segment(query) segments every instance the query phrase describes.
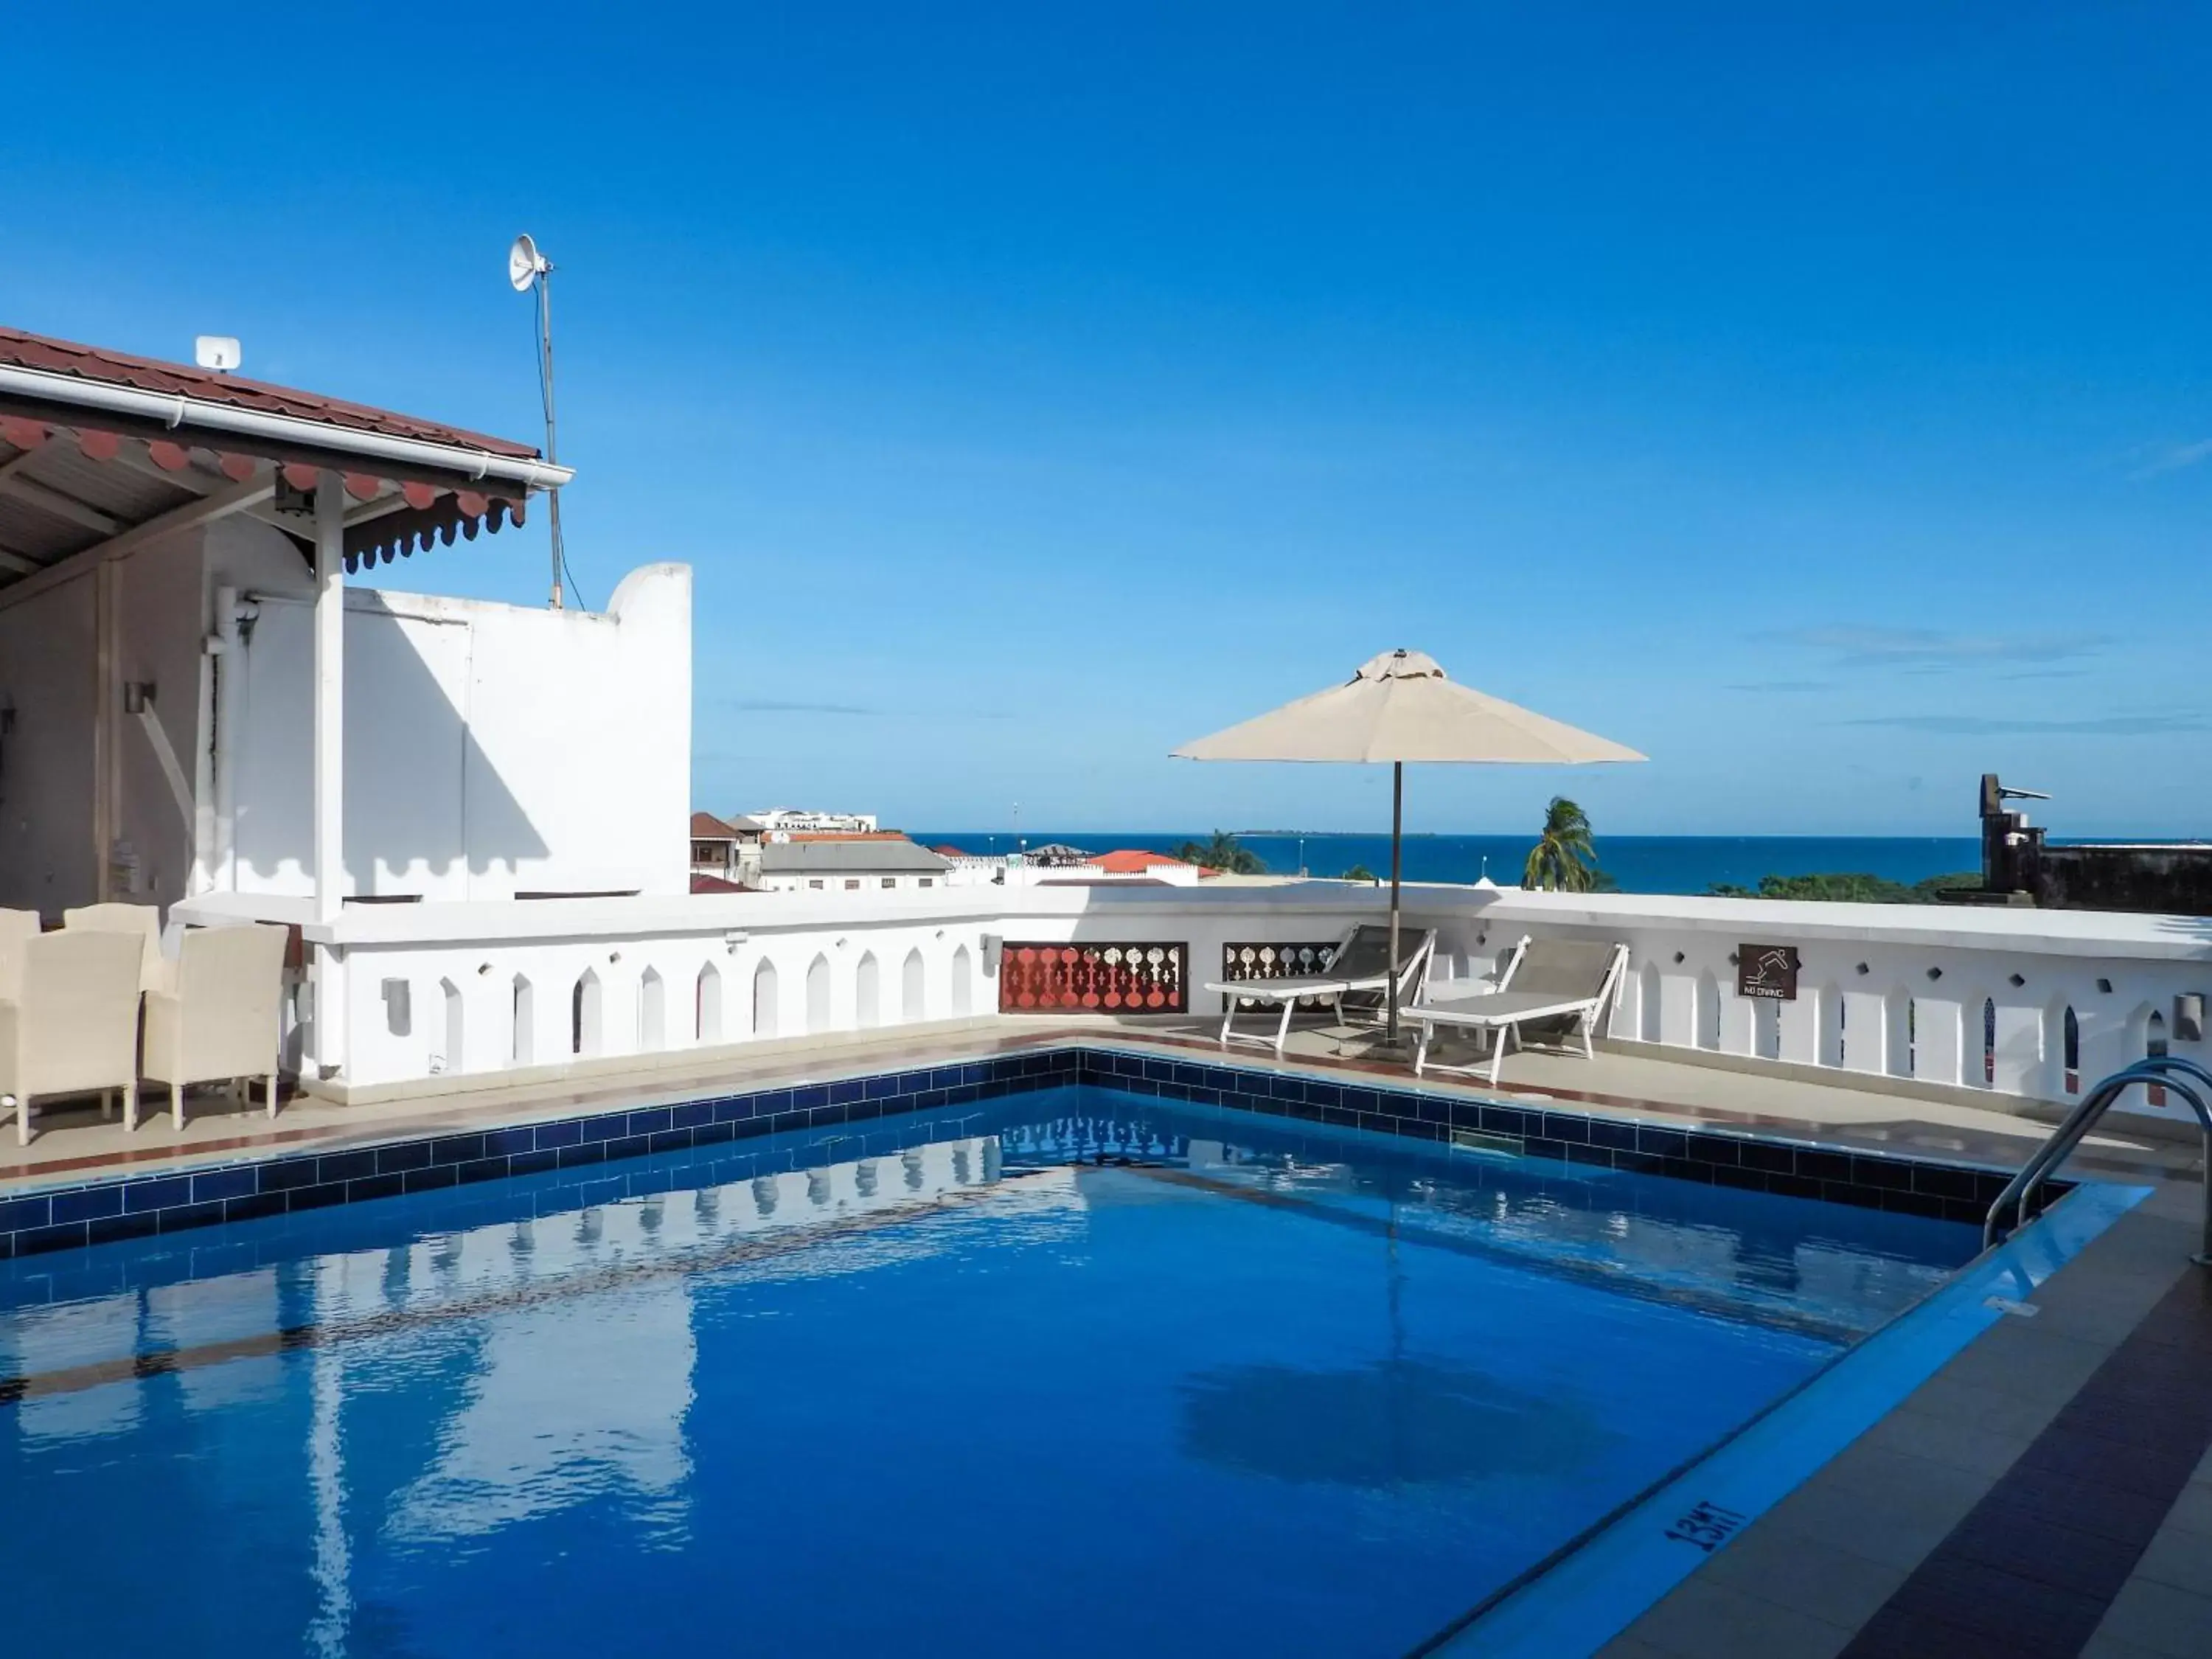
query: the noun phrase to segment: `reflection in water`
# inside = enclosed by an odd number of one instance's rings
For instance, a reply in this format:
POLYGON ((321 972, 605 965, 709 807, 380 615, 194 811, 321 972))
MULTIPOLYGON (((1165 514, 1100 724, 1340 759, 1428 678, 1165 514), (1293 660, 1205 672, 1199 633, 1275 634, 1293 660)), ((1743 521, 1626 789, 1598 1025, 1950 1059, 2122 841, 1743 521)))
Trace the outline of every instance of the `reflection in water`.
POLYGON ((113 1595, 112 1562, 55 1550, 11 1589, 8 1628, 25 1650, 103 1652, 441 1659, 481 1653, 731 1650, 833 1653, 945 1651, 1068 1653, 1403 1650, 1404 1644, 1802 1376, 1831 1350, 1800 1327, 1869 1328, 1940 1273, 1947 1245, 1911 1218, 1836 1217, 1771 1197, 1368 1147, 1279 1125, 1163 1112, 1073 1093, 987 1114, 860 1136, 793 1146, 481 1188, 93 1257, 42 1291, 18 1263, 0 1273, 24 1297, 0 1312, 0 1374, 27 1384, 0 1417, 0 1507, 78 1537, 133 1513, 161 1527, 176 1570, 155 1606, 113 1595), (944 1601, 945 1571, 1041 1536, 1159 1588, 1212 1563, 1198 1596, 1104 1599, 1070 1628, 1057 1586, 998 1583, 992 1620, 944 1601))
POLYGON ((1182 1390, 1182 1444, 1188 1455, 1242 1473, 1297 1483, 1326 1483, 1371 1490, 1569 1470, 1597 1455, 1608 1434, 1577 1397, 1547 1398, 1448 1361, 1407 1358, 1380 1359, 1364 1367, 1323 1371, 1267 1363, 1222 1368, 1186 1378, 1182 1390))

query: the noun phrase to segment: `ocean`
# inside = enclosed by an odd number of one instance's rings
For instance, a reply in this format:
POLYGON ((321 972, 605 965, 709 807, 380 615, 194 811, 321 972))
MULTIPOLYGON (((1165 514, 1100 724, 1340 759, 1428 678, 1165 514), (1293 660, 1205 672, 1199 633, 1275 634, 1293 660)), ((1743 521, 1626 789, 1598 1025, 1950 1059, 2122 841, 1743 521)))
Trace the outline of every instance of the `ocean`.
MULTIPOLYGON (((1970 837, 1659 836, 1604 836, 1595 842, 1599 865, 1626 892, 1699 894, 1721 883, 1753 888, 1767 874, 1866 873, 1907 884, 1931 877, 1979 870, 1979 841, 1970 837)), ((1486 872, 1500 884, 1516 884, 1534 838, 1528 835, 1409 835, 1404 840, 1404 878, 1410 881, 1472 883, 1486 872)), ((1387 879, 1390 845, 1388 835, 1239 835, 1239 838, 1276 873, 1337 877, 1358 865, 1387 879)), ((1030 847, 1060 842, 1094 853, 1128 848, 1170 853, 1188 841, 1206 842, 1211 832, 1050 831, 1024 832, 1030 847)), ((948 844, 978 855, 1012 852, 1016 841, 1006 833, 917 831, 914 837, 930 848, 948 844)))

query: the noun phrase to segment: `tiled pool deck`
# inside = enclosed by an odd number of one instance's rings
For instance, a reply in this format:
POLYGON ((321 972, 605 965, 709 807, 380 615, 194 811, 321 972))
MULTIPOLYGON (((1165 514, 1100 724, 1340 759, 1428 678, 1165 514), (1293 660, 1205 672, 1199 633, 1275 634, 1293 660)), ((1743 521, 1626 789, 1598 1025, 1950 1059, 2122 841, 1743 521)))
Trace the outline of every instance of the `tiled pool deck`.
MULTIPOLYGON (((1966 1219, 1986 1207, 1996 1171, 2017 1167, 2045 1127, 2007 1114, 1610 1054, 1589 1061, 1539 1053, 1512 1056, 1501 1091, 1409 1079, 1403 1065, 1304 1036, 1284 1061, 1245 1047, 1224 1053, 1194 1024, 1038 1024, 894 1032, 863 1040, 763 1046, 757 1054, 592 1079, 352 1106, 297 1101, 274 1121, 210 1102, 177 1137, 162 1116, 129 1136, 90 1112, 54 1113, 32 1147, 0 1152, 0 1249, 20 1254, 828 1123, 859 1121, 1079 1079, 1424 1138, 1501 1137, 1534 1154, 1966 1219)), ((2115 1127, 2087 1146, 2069 1172, 2146 1183, 2155 1191, 2041 1286, 2031 1312, 2004 1318, 1780 1504, 1749 1525, 1603 1650, 1612 1659, 1832 1659, 1832 1656, 2212 1656, 2212 1273, 2189 1265, 2199 1211, 2194 1145, 2115 1127)))

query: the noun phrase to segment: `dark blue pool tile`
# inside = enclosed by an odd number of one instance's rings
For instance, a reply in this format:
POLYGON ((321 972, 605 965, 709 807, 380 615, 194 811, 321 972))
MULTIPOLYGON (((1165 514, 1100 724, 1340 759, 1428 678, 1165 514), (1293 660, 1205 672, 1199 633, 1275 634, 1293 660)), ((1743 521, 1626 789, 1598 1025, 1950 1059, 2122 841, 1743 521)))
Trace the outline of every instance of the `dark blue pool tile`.
POLYGON ((451 1187, 458 1183, 457 1165, 440 1165, 409 1170, 403 1174, 404 1190, 409 1194, 451 1187))
POLYGON ((325 1207, 345 1203, 347 1188, 342 1183, 319 1183, 291 1189, 287 1194, 288 1212, 325 1207))
POLYGON ((649 1152, 656 1153, 689 1149, 694 1143, 692 1131, 687 1128, 672 1128, 652 1133, 647 1139, 649 1152))
POLYGON ((156 1212, 190 1201, 190 1178, 180 1176, 141 1180, 126 1183, 125 1188, 125 1209, 130 1212, 156 1212))
MULTIPOLYGON (((135 1214, 118 1214, 91 1218, 88 1223, 88 1243, 96 1244, 152 1236, 159 1231, 159 1212, 146 1212, 135 1214)), ((225 1201, 226 1219, 232 1207, 254 1202, 271 1204, 280 1214, 285 1206, 285 1196, 281 1194, 264 1194, 252 1200, 236 1199, 225 1201)))
POLYGON ((627 1115, 624 1137, 647 1136, 670 1129, 672 1126, 672 1110, 668 1108, 637 1109, 627 1115))
POLYGON ((1909 1190, 1912 1183, 1912 1170, 1910 1164, 1895 1159, 1856 1153, 1851 1159, 1854 1182, 1859 1186, 1898 1190, 1909 1190))
POLYGON ((628 1133, 629 1114, 622 1111, 589 1115, 579 1121, 580 1139, 583 1142, 604 1141, 617 1138, 628 1133))
POLYGON ((678 1104, 671 1109, 671 1126, 676 1128, 694 1129, 714 1121, 714 1102, 709 1098, 678 1104))
POLYGON ((1687 1155, 1691 1160, 1713 1165, 1733 1165, 1740 1163, 1740 1143, 1733 1139, 1703 1133, 1692 1133, 1689 1138, 1687 1155))
POLYGON ((255 1193, 226 1199, 222 1205, 222 1219, 227 1224, 283 1214, 287 1207, 286 1196, 280 1193, 255 1193))
POLYGON ((1568 1148, 1572 1144, 1538 1135, 1532 1134, 1523 1138, 1523 1153, 1528 1157, 1547 1158, 1561 1162, 1566 1161, 1568 1148))
POLYGON ((1816 1200, 1823 1197, 1823 1183, 1816 1179, 1787 1172, 1771 1172, 1765 1175, 1766 1190, 1779 1195, 1816 1200))
POLYGON ((89 1242, 88 1222, 76 1222, 19 1230, 12 1234, 16 1255, 30 1255, 81 1247, 89 1242))
POLYGON ((1770 1177, 1766 1172, 1741 1164, 1715 1164, 1711 1165, 1713 1184, 1750 1190, 1767 1190, 1770 1177))
POLYGON ((1662 1172, 1670 1179, 1691 1181, 1705 1184, 1712 1184, 1715 1164, 1686 1156, 1673 1157, 1662 1158, 1662 1172))
POLYGON ((1739 1143, 1739 1163, 1743 1167, 1771 1173, 1794 1174, 1796 1167, 1795 1152, 1791 1147, 1751 1140, 1739 1143))
POLYGON ((254 1194, 257 1190, 256 1172, 250 1167, 235 1167, 195 1173, 191 1177, 191 1197, 194 1203, 242 1197, 254 1194))
MULTIPOLYGON (((123 1207, 123 1191, 119 1185, 110 1184, 57 1193, 51 1197, 51 1218, 41 1212, 37 1220, 61 1223, 94 1220, 121 1214, 123 1207)), ((5 1231, 4 1216, 0 1216, 0 1231, 5 1231)))
POLYGON ((807 1085, 794 1088, 789 1091, 788 1104, 777 1108, 779 1111, 793 1110, 808 1111, 820 1109, 829 1104, 829 1089, 821 1085, 807 1085))
POLYGON ((1851 1181, 1852 1177, 1852 1162, 1849 1154, 1808 1148, 1797 1148, 1795 1152, 1793 1168, 1797 1175, 1824 1182, 1851 1181))
POLYGON ((380 1175, 373 1175, 347 1182, 347 1202, 358 1202, 374 1199, 398 1196, 404 1191, 405 1172, 396 1171, 380 1175))
POLYGON ((1685 1158, 1688 1156, 1689 1136, 1686 1132, 1639 1123, 1636 1127, 1638 1151, 1667 1158, 1685 1158))
POLYGON ((1565 1142, 1567 1161, 1571 1163, 1610 1168, 1613 1166, 1615 1155, 1612 1149, 1583 1142, 1565 1142))
POLYGON ((725 1121, 702 1125, 692 1131, 695 1146, 705 1146, 728 1142, 735 1138, 738 1127, 734 1121, 725 1121))
POLYGON ((538 1150, 556 1149, 572 1146, 580 1143, 582 1138, 582 1126, 580 1121, 572 1119, 538 1124, 536 1128, 534 1146, 538 1150))
POLYGON ((317 1160, 312 1157, 298 1157, 279 1160, 258 1166, 257 1187, 263 1193, 284 1191, 315 1183, 317 1160))
POLYGON ((649 1138, 641 1134, 618 1138, 603 1142, 609 1160, 644 1156, 650 1149, 649 1138))
POLYGON ((1541 1113, 1530 1113, 1514 1107, 1483 1103, 1478 1106, 1476 1121, 1461 1127, 1474 1127, 1489 1132, 1521 1137, 1540 1133, 1541 1113))
POLYGON ((1946 1218, 1946 1200, 1933 1194, 1899 1190, 1885 1190, 1881 1196, 1881 1206, 1885 1211, 1899 1212, 1938 1219, 1946 1218))
POLYGON ((535 1128, 530 1125, 489 1131, 483 1134, 483 1156, 508 1156, 532 1152, 535 1147, 535 1128))
POLYGON ((318 1159, 318 1182, 347 1182, 374 1175, 377 1169, 377 1152, 371 1149, 322 1155, 318 1159))
POLYGON ((515 1176, 538 1173, 558 1168, 562 1149, 548 1147, 512 1154, 508 1158, 508 1174, 515 1176))
POLYGON ((0 1200, 0 1232, 13 1232, 44 1226, 52 1221, 51 1199, 46 1195, 0 1200))
POLYGON ((221 1200, 167 1206, 158 1212, 160 1232, 164 1234, 196 1228, 218 1224, 224 1219, 224 1203, 221 1200))
POLYGON ((1917 1164, 1912 1171, 1912 1191, 1943 1198, 1970 1200, 1982 1188, 1977 1172, 1936 1164, 1917 1164))
POLYGON ((483 1137, 480 1134, 461 1134, 438 1138, 431 1143, 433 1164, 457 1164, 481 1158, 483 1154, 483 1137))
POLYGON ((1590 1120, 1583 1115, 1547 1110, 1542 1115, 1543 1127, 1540 1132, 1546 1139, 1568 1142, 1589 1143, 1590 1137, 1590 1120))
POLYGON ((1589 1144, 1617 1152, 1633 1152, 1638 1150, 1638 1127, 1634 1123, 1597 1118, 1588 1120, 1588 1137, 1589 1144))
POLYGON ((501 1178, 508 1173, 509 1159, 505 1157, 487 1157, 465 1162, 455 1166, 458 1182, 465 1184, 501 1178))
POLYGON ((600 1164, 607 1158, 606 1142, 599 1140, 592 1140, 558 1149, 559 1167, 566 1169, 600 1164))
POLYGON ((428 1141, 416 1140, 376 1149, 376 1172, 380 1174, 396 1173, 429 1166, 431 1160, 431 1148, 428 1141))

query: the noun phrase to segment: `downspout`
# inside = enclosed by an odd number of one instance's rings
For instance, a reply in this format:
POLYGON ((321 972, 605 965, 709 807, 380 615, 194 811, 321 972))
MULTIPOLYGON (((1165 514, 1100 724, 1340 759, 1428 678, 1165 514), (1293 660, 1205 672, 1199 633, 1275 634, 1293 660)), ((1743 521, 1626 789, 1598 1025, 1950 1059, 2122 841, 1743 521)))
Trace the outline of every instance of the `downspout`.
POLYGON ((212 629, 204 637, 199 665, 198 704, 195 757, 192 893, 203 893, 223 885, 224 854, 220 830, 225 818, 217 798, 218 778, 228 783, 216 754, 228 726, 218 702, 230 672, 222 659, 234 644, 236 589, 222 585, 215 590, 212 629))
POLYGON ((248 631, 258 610, 250 599, 241 603, 236 588, 226 586, 217 588, 213 649, 216 691, 213 738, 210 757, 214 773, 214 845, 211 861, 214 886, 222 890, 239 891, 236 841, 237 769, 245 694, 248 631))

